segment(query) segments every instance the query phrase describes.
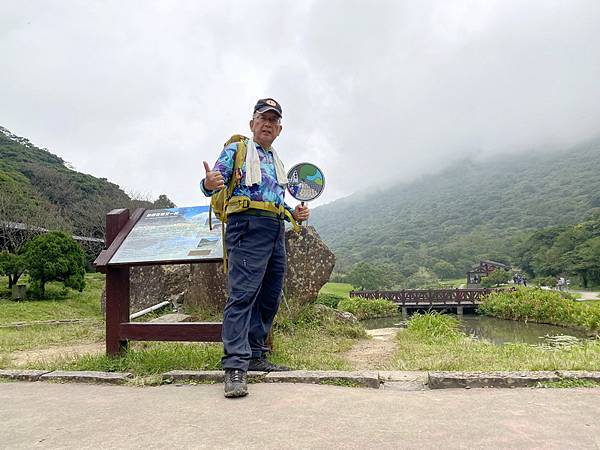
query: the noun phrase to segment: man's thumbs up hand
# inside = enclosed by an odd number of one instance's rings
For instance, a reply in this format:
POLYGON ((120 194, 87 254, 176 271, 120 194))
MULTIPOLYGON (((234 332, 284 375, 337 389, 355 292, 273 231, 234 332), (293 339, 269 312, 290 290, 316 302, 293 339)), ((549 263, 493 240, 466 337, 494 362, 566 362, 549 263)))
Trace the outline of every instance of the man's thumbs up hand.
POLYGON ((224 188, 224 179, 222 175, 219 171, 212 171, 210 167, 206 161, 203 161, 204 167, 206 174, 204 181, 204 186, 207 190, 211 191, 218 190, 224 188))

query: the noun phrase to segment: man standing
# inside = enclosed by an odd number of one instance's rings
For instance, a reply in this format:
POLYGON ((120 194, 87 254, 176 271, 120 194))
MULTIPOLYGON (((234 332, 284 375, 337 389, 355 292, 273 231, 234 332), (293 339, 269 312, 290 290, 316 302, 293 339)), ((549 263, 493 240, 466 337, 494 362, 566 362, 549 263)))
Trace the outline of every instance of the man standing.
POLYGON ((201 189, 207 197, 227 186, 232 176, 237 180, 232 196, 249 199, 250 208, 230 214, 227 219, 226 240, 228 263, 228 299, 224 312, 222 339, 224 346, 224 355, 221 362, 225 372, 224 397, 238 397, 247 395, 247 371, 284 371, 290 368, 271 363, 265 356, 271 350, 265 343, 279 306, 286 268, 286 258, 284 232, 284 219, 287 214, 299 221, 307 220, 310 214, 308 207, 299 205, 293 210, 284 202, 285 186, 288 177, 272 145, 281 132, 282 107, 272 98, 258 100, 249 124, 253 137, 245 142, 247 151, 244 165, 233 173, 235 156, 239 143, 230 144, 224 148, 213 169, 204 161, 206 175, 201 184, 201 189), (273 212, 279 207, 280 213, 273 212))

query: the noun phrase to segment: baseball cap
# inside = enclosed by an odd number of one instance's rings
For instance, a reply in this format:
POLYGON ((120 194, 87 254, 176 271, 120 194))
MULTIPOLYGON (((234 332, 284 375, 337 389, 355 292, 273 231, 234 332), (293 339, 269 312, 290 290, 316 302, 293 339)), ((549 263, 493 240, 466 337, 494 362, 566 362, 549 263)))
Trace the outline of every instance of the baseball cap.
POLYGON ((276 112, 282 118, 282 110, 281 106, 278 102, 271 98, 266 98, 264 99, 259 99, 256 104, 254 108, 254 113, 263 113, 270 110, 276 112))

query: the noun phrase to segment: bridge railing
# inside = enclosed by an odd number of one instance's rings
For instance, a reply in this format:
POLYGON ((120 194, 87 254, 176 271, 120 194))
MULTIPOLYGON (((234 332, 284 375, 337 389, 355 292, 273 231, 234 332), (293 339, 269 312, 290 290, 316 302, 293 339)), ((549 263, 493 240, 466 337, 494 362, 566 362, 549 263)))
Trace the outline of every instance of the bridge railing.
POLYGON ((381 290, 373 291, 350 291, 350 297, 361 297, 371 299, 387 299, 399 304, 468 304, 472 305, 480 303, 483 297, 495 291, 500 291, 504 289, 481 288, 460 289, 410 289, 394 291, 385 291, 381 290))

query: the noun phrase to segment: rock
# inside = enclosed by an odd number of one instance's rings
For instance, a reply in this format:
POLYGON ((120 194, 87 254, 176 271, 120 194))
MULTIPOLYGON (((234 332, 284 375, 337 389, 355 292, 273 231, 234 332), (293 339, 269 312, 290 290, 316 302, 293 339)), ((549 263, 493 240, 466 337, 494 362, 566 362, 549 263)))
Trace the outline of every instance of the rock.
POLYGON ((127 372, 112 372, 90 371, 55 371, 39 376, 40 381, 67 382, 92 383, 122 384, 128 381, 132 376, 132 374, 127 372))
POLYGON ((350 312, 340 311, 321 304, 315 304, 314 307, 315 311, 322 317, 326 317, 339 322, 353 324, 358 323, 358 319, 350 312))
POLYGON ((190 270, 190 264, 185 264, 181 265, 170 265, 133 267, 130 272, 131 312, 138 311, 164 301, 169 301, 176 307, 184 302, 184 296, 188 289, 190 270))
POLYGON ((174 323, 191 322, 193 318, 189 315, 180 313, 173 313, 169 314, 165 314, 149 321, 149 323, 174 323))
POLYGON ((380 382, 377 371, 359 371, 355 372, 339 371, 311 371, 297 370, 299 371, 279 372, 274 372, 268 373, 265 377, 265 382, 298 383, 325 384, 330 384, 342 386, 364 387, 380 389, 380 382))
MULTIPOLYGON (((130 308, 131 314, 164 301, 171 301, 178 310, 178 305, 183 304, 186 310, 201 310, 209 316, 222 313, 227 297, 227 277, 223 272, 221 263, 201 263, 199 264, 165 265, 132 267, 130 273, 130 287, 131 297, 130 308)), ((290 229, 286 233, 286 244, 288 267, 284 288, 287 303, 291 309, 296 310, 307 304, 314 302, 321 287, 328 281, 335 264, 335 256, 323 242, 313 227, 303 227, 299 234, 290 229)), ((105 302, 105 294, 103 291, 102 299, 103 311, 105 302)))
POLYGON ((560 376, 555 372, 546 371, 504 372, 497 371, 493 372, 429 372, 428 377, 428 384, 430 389, 459 388, 477 388, 490 387, 499 388, 530 387, 535 386, 541 382, 551 382, 560 381, 560 376))
POLYGON ((320 238, 313 226, 303 226, 299 234, 290 229, 286 233, 286 247, 288 259, 288 269, 284 289, 287 301, 301 307, 315 301, 319 291, 329 279, 335 264, 335 256, 320 238))
POLYGON ((10 369, 6 370, 0 369, 0 379, 16 380, 23 381, 37 381, 43 375, 51 371, 45 370, 32 370, 10 369))
MULTIPOLYGON (((183 264, 181 265, 169 265, 139 266, 130 268, 130 313, 132 314, 157 304, 163 301, 170 301, 177 310, 179 305, 183 304, 185 295, 188 290, 190 271, 190 264, 183 264)), ((103 290, 101 299, 102 311, 105 312, 105 291, 103 290)))
POLYGON ((208 263, 206 264, 195 264, 191 266, 189 289, 184 297, 184 302, 186 310, 195 309, 214 315, 221 313, 227 300, 227 276, 223 271, 223 267, 222 263, 208 263))

